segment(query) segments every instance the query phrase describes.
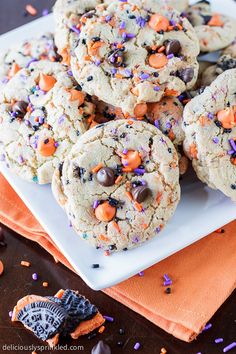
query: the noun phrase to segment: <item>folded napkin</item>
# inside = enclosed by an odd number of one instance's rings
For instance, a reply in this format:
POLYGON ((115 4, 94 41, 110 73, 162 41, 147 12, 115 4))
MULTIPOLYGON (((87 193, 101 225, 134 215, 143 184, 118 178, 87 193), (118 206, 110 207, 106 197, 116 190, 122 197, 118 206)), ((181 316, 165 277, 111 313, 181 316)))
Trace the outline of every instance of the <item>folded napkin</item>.
MULTIPOLYGON (((143 316, 158 326, 180 339, 189 342, 196 338, 208 321, 236 287, 236 222, 232 222, 225 227, 225 233, 214 233, 209 236, 146 270, 143 277, 136 276, 116 286, 104 290, 105 293, 143 316), (166 294, 163 285, 163 276, 166 272, 173 282, 171 295, 166 294)), ((37 242, 58 260, 69 268, 73 270, 71 266, 56 246, 2 175, 0 175, 0 221, 18 233, 37 242)))

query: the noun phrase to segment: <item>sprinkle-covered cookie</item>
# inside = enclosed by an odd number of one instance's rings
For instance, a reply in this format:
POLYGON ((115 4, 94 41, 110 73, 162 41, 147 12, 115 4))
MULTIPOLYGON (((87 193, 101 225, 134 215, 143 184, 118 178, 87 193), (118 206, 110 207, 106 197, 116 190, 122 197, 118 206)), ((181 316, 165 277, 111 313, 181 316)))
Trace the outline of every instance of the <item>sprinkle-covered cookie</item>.
POLYGON ((45 34, 38 38, 33 38, 22 42, 12 47, 5 52, 0 56, 0 89, 2 89, 5 84, 21 69, 24 68, 29 67, 30 64, 39 60, 48 60, 53 62, 62 60, 58 54, 55 46, 53 34, 49 33, 45 33, 45 34))
POLYGON ((197 173, 198 177, 212 188, 221 190, 225 195, 229 196, 232 200, 236 201, 236 143, 235 139, 236 127, 236 68, 225 72, 218 77, 210 86, 205 89, 203 93, 192 100, 186 107, 184 113, 184 129, 186 136, 184 144, 185 150, 188 155, 192 160, 193 166, 197 173))
POLYGON ((154 237, 159 233, 173 214, 179 201, 180 195, 178 159, 177 153, 171 141, 152 125, 144 122, 121 120, 99 125, 84 134, 73 148, 60 169, 55 171, 52 186, 53 192, 57 200, 65 209, 73 227, 82 238, 94 246, 109 252, 130 249, 154 237))
POLYGON ((67 70, 61 63, 54 63, 47 61, 39 61, 41 62, 31 64, 29 68, 23 69, 16 74, 6 85, 3 91, 3 102, 0 106, 0 141, 4 149, 4 153, 1 159, 6 161, 8 167, 21 177, 28 181, 33 181, 40 184, 50 183, 54 169, 67 154, 80 135, 85 132, 88 127, 89 119, 93 118, 94 109, 94 105, 90 102, 90 98, 84 94, 67 72, 67 70))
POLYGON ((200 48, 202 52, 211 52, 222 49, 229 45, 233 40, 235 36, 235 26, 234 24, 235 20, 223 14, 213 13, 211 7, 210 2, 204 0, 198 2, 194 5, 190 6, 186 13, 187 17, 194 27, 195 30, 200 43, 200 48))
POLYGON ((196 58, 199 52, 199 48, 196 34, 187 19, 182 17, 176 10, 153 1, 149 10, 134 3, 116 1, 108 5, 98 5, 91 18, 85 18, 80 30, 78 45, 74 50, 71 59, 72 70, 75 77, 86 92, 97 97, 101 100, 117 107, 122 107, 123 112, 139 117, 144 115, 147 110, 147 102, 159 102, 163 96, 177 96, 182 92, 192 87, 196 81, 198 69, 196 58))
POLYGON ((81 22, 81 17, 84 16, 84 18, 90 17, 93 12, 95 7, 103 1, 100 0, 57 0, 55 4, 53 9, 55 24, 55 42, 58 48, 58 52, 62 55, 64 63, 69 64, 70 60, 71 52, 77 44, 79 39, 81 22))

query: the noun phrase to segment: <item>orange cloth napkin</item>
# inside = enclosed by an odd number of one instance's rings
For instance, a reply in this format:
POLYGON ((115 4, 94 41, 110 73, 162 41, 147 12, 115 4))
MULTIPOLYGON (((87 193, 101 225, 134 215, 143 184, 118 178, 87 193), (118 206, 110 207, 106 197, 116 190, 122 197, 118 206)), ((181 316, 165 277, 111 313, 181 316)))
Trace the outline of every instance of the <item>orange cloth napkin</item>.
MULTIPOLYGON (((224 234, 214 233, 207 237, 159 263, 145 271, 144 277, 136 276, 120 284, 109 289, 105 289, 105 293, 142 315, 169 333, 182 340, 189 342, 195 338, 220 306, 226 300, 236 287, 236 221, 226 226, 224 234), (172 292, 169 296, 164 291, 163 276, 166 272, 173 281, 172 292)), ((7 182, 0 174, 0 221, 18 233, 37 242, 62 263, 71 269, 73 269, 41 226, 7 182)))

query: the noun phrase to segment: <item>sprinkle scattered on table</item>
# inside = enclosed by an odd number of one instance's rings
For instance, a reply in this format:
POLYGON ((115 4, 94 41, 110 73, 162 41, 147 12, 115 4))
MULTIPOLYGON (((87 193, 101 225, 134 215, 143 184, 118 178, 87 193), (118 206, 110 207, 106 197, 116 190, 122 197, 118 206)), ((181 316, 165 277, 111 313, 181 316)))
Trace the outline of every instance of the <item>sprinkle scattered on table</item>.
POLYGON ((21 266, 27 267, 30 267, 31 263, 27 261, 21 261, 20 265, 21 263, 21 266))
POLYGON ((25 8, 26 12, 32 16, 36 16, 37 15, 37 11, 35 7, 33 5, 29 4, 27 4, 25 8))

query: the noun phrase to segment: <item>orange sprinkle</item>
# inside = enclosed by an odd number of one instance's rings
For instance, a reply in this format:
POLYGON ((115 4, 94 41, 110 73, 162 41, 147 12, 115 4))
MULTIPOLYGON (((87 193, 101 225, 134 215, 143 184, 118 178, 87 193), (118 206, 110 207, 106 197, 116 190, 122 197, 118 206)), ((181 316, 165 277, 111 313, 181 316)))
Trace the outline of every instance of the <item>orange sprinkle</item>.
POLYGON ((48 287, 48 282, 44 282, 42 283, 43 287, 48 287))
POLYGON ((179 92, 178 92, 175 90, 166 88, 165 91, 165 96, 171 96, 175 97, 179 96, 179 92))
POLYGON ((157 203, 159 204, 161 202, 162 196, 162 192, 158 192, 156 198, 157 203))
POLYGON ((220 233, 220 234, 225 232, 226 231, 222 228, 220 228, 216 230, 215 233, 220 233))
POLYGON ((123 169, 122 167, 122 172, 132 172, 132 168, 128 167, 124 167, 123 169))
POLYGON ((104 256, 110 256, 110 252, 108 250, 104 252, 104 256))
POLYGON ((121 232, 121 230, 117 222, 113 221, 112 223, 114 228, 116 229, 119 234, 121 232))
POLYGON ((105 326, 101 326, 98 331, 98 333, 102 334, 105 330, 105 326))
POLYGON ((131 192, 126 191, 128 192, 125 193, 129 200, 132 201, 133 201, 133 197, 131 193, 131 192))
POLYGON ((84 55, 84 60, 87 61, 91 61, 91 59, 90 55, 86 55, 85 57, 84 55))
POLYGON ((209 26, 213 26, 222 27, 224 26, 224 22, 221 20, 221 16, 218 14, 214 14, 210 20, 207 24, 209 26))
POLYGON ((196 144, 195 145, 194 143, 190 145, 189 150, 190 155, 193 159, 197 159, 197 156, 198 152, 196 144))
POLYGON ((100 163, 92 169, 92 173, 96 173, 104 166, 102 165, 104 164, 100 163))
POLYGON ((178 24, 176 25, 179 30, 183 30, 183 29, 182 25, 178 24))
POLYGON ((142 225, 144 229, 145 231, 148 227, 148 224, 145 223, 142 225))
POLYGON ((142 205, 137 202, 134 202, 134 206, 137 211, 141 212, 143 209, 142 205))
POLYGON ((165 50, 165 46, 161 46, 158 50, 158 53, 160 53, 164 51, 165 50))
POLYGON ((115 181, 115 184, 119 184, 120 180, 121 181, 123 177, 121 175, 117 177, 115 181))
POLYGON ((13 63, 12 67, 11 68, 8 73, 8 78, 11 78, 16 75, 17 72, 21 70, 21 68, 17 63, 13 63))
POLYGON ((4 266, 2 261, 0 259, 0 276, 3 274, 4 270, 4 266))
POLYGON ((174 28, 174 26, 168 26, 167 30, 170 31, 172 31, 174 28))
POLYGON ((130 126, 131 124, 132 126, 133 122, 132 120, 128 120, 127 122, 130 126))
POLYGON ((62 298, 63 294, 64 294, 64 290, 62 289, 60 289, 55 295, 55 297, 60 298, 58 299, 62 298))
POLYGON ((164 348, 161 349, 161 354, 167 354, 167 350, 164 348))
POLYGON ((30 267, 31 263, 30 265, 30 262, 26 261, 21 261, 21 263, 20 264, 25 267, 30 267))
POLYGON ((185 104, 186 104, 191 101, 190 97, 189 99, 185 99, 182 101, 184 105, 185 104))
POLYGON ((100 234, 99 237, 100 240, 103 241, 108 242, 109 240, 109 238, 102 234, 100 234))
POLYGON ((32 16, 36 16, 37 15, 37 11, 35 7, 34 8, 31 4, 27 4, 25 8, 28 13, 32 16))
POLYGON ((123 48, 123 44, 119 43, 117 45, 118 50, 119 49, 123 48))
POLYGON ((116 73, 115 76, 117 79, 122 79, 123 77, 123 75, 119 73, 116 73))

